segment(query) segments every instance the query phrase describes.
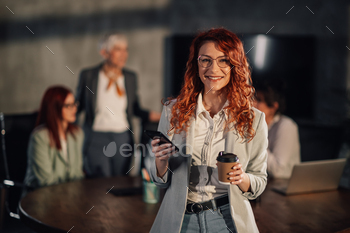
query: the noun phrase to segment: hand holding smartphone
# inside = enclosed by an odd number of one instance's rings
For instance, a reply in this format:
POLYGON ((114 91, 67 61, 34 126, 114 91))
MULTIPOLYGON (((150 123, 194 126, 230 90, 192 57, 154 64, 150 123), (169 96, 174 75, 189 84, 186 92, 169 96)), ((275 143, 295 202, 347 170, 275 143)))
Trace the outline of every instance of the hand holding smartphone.
POLYGON ((158 139, 161 141, 157 144, 161 145, 164 144, 169 143, 173 146, 175 146, 175 151, 178 152, 179 152, 179 150, 165 135, 158 131, 146 130, 145 129, 144 133, 149 136, 152 140, 158 139))

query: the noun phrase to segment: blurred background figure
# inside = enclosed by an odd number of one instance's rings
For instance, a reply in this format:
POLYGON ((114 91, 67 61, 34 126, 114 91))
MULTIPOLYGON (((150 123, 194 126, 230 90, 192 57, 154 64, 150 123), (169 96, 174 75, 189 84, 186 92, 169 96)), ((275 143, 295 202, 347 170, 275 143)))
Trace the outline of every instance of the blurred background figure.
POLYGON ((133 116, 138 116, 144 121, 150 121, 157 122, 160 118, 160 113, 146 111, 140 107, 137 92, 137 77, 135 73, 124 68, 128 57, 128 43, 126 37, 121 34, 109 34, 102 38, 100 45, 100 55, 104 58, 104 62, 95 67, 81 71, 77 91, 77 99, 80 103, 78 110, 78 114, 84 110, 85 112, 85 120, 83 126, 86 137, 84 145, 84 167, 87 173, 91 177, 104 177, 122 175, 126 175, 130 168, 134 146, 133 134, 131 120, 133 116))
POLYGON ((269 175, 274 178, 290 178, 292 171, 294 165, 300 163, 300 146, 298 128, 297 124, 290 118, 282 114, 286 108, 284 95, 285 83, 280 79, 274 79, 265 79, 262 81, 257 81, 255 85, 256 95, 255 107, 265 113, 266 121, 268 128, 268 153, 267 170, 269 175))
POLYGON ((52 86, 46 91, 42 100, 37 120, 36 127, 31 134, 28 149, 28 161, 27 170, 24 182, 26 186, 33 188, 66 182, 83 178, 83 164, 82 149, 84 137, 83 131, 77 126, 73 124, 76 119, 77 104, 75 100, 74 96, 70 90, 62 86, 52 86))

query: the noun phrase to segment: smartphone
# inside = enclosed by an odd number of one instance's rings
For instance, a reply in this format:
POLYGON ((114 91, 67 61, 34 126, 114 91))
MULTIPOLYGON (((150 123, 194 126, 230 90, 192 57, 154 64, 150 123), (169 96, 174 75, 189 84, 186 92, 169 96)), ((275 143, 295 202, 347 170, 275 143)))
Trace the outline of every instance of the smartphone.
POLYGON ((175 146, 175 151, 178 152, 179 152, 179 149, 164 135, 160 132, 159 131, 145 130, 144 133, 148 135, 152 140, 156 139, 160 139, 160 142, 158 144, 160 145, 168 143, 172 144, 172 146, 175 146))

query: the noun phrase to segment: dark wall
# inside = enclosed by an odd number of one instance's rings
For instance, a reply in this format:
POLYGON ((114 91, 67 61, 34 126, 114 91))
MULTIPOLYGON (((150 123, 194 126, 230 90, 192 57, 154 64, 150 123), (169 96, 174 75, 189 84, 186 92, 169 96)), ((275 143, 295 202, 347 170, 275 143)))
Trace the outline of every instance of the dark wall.
MULTIPOLYGON (((285 36, 312 36, 316 39, 315 52, 315 88, 314 95, 315 103, 314 112, 315 120, 322 123, 337 125, 346 118, 345 100, 347 68, 346 63, 350 45, 348 41, 349 21, 349 0, 311 0, 305 1, 287 0, 283 1, 271 0, 259 1, 215 0, 161 0, 157 1, 145 0, 135 0, 127 2, 118 3, 111 0, 102 0, 98 2, 84 2, 80 0, 72 2, 66 2, 51 4, 43 0, 38 0, 35 4, 10 1, 5 1, 0 11, 2 19, 0 23, 0 47, 6 43, 17 42, 29 43, 43 40, 47 43, 52 39, 62 42, 62 46, 50 47, 55 42, 39 45, 37 49, 29 50, 24 49, 17 55, 5 50, 6 58, 18 62, 1 69, 5 69, 5 74, 0 78, 8 80, 19 80, 15 82, 0 82, 0 103, 9 109, 11 106, 20 105, 24 108, 28 105, 27 101, 33 104, 40 98, 26 95, 23 90, 18 88, 24 83, 28 84, 26 91, 33 93, 38 89, 33 86, 31 80, 40 74, 44 78, 56 77, 56 81, 63 80, 74 88, 77 82, 76 77, 66 76, 72 74, 64 67, 68 65, 74 72, 78 73, 81 67, 90 65, 93 60, 84 60, 97 52, 85 53, 92 48, 90 43, 83 39, 100 35, 104 32, 114 30, 130 33, 134 47, 141 44, 140 48, 157 47, 163 47, 162 43, 152 44, 139 34, 131 33, 140 31, 144 32, 160 29, 167 31, 169 35, 177 35, 182 34, 191 35, 199 30, 208 29, 214 27, 225 27, 240 35, 247 34, 263 34, 285 36), (57 63, 58 52, 54 56, 44 47, 46 45, 55 51, 64 51, 62 59, 62 70, 53 72, 47 71, 37 72, 49 66, 45 62, 57 63), (12 101, 2 101, 12 93, 16 94, 12 101), (36 34, 31 34, 26 26, 32 29, 36 34), (43 62, 30 63, 40 58, 43 62), (14 15, 5 6, 13 9, 14 15), (25 69, 25 74, 16 71, 25 69), (85 42, 88 47, 81 47, 85 42)), ((142 83, 155 93, 160 93, 161 84, 154 89, 161 79, 158 74, 167 72, 167 64, 160 64, 160 60, 165 63, 165 57, 160 58, 147 50, 141 60, 134 63, 139 65, 140 73, 149 75, 148 83, 142 83), (152 78, 156 80, 152 84, 152 78)), ((147 102, 152 107, 153 99, 148 90, 140 88, 141 96, 147 96, 147 102)), ((51 84, 52 80, 41 80, 39 78, 34 81, 43 91, 45 82, 51 84)), ((143 49, 137 49, 132 57, 137 57, 137 53, 141 53, 143 49)))
MULTIPOLYGON (((302 2, 290 0, 284 1, 275 1, 271 0, 263 1, 232 1, 228 0, 210 1, 194 1, 180 0, 178 1, 173 1, 170 7, 169 16, 170 19, 169 26, 173 34, 184 34, 191 35, 199 29, 206 29, 223 26, 235 32, 239 35, 248 34, 264 34, 282 36, 309 36, 315 38, 315 59, 309 63, 314 63, 315 68, 314 95, 315 102, 314 111, 314 120, 323 124, 334 125, 339 125, 346 119, 346 83, 347 69, 346 65, 347 57, 349 51, 346 46, 350 47, 348 40, 349 2, 344 0, 334 1, 320 0, 322 1, 304 1, 302 2)), ((301 53, 300 57, 305 56, 306 50, 305 53, 301 53)))
MULTIPOLYGON (((224 27, 231 30, 240 36, 247 34, 266 34, 275 36, 308 37, 314 38, 313 59, 305 65, 313 66, 313 75, 312 90, 313 102, 309 102, 306 98, 298 101, 305 101, 304 106, 309 106, 313 113, 311 119, 296 119, 299 126, 302 161, 337 158, 340 145, 347 140, 343 136, 346 129, 344 123, 347 116, 346 102, 347 68, 347 59, 350 46, 348 37, 349 29, 349 11, 350 3, 344 0, 334 1, 305 1, 301 2, 289 0, 283 1, 231 1, 227 0, 211 1, 192 1, 180 0, 171 2, 169 13, 169 26, 172 33, 166 42, 165 54, 171 56, 165 56, 166 60, 164 75, 166 77, 165 84, 164 96, 168 97, 172 90, 181 87, 183 74, 185 69, 185 62, 188 58, 188 48, 189 44, 188 40, 182 41, 183 47, 170 45, 176 40, 181 41, 183 36, 189 37, 199 30, 205 30, 214 27, 224 27), (178 62, 176 57, 185 57, 174 71, 171 66, 178 62)), ((299 53, 301 58, 308 56, 308 50, 299 53)), ((299 85, 304 85, 304 81, 300 80, 299 85)), ((299 92, 296 87, 294 92, 299 92)))
MULTIPOLYGON (((313 37, 288 35, 282 36, 267 36, 263 34, 246 34, 239 36, 243 43, 252 72, 253 85, 266 79, 273 79, 283 84, 285 93, 287 108, 285 114, 293 118, 307 119, 312 121, 316 120, 314 115, 316 102, 314 95, 316 91, 315 68, 315 62, 316 52, 315 54, 316 41, 313 37), (261 48, 262 39, 266 41, 264 56, 264 63, 256 62, 256 50, 261 48)), ((185 73, 190 44, 195 35, 177 35, 166 38, 166 50, 165 54, 166 66, 164 96, 177 96, 183 84, 183 78, 185 73)))
MULTIPOLYGON (((3 106, 12 106, 27 107, 29 99, 33 103, 39 103, 39 97, 33 99, 34 94, 41 96, 43 92, 38 91, 49 83, 51 77, 56 76, 56 81, 64 80, 71 83, 75 88, 77 81, 77 74, 81 66, 85 67, 90 64, 84 58, 96 55, 95 51, 87 53, 96 42, 87 43, 86 38, 97 37, 105 31, 116 30, 133 34, 134 45, 138 45, 142 48, 154 46, 158 48, 164 45, 160 43, 155 45, 135 32, 139 31, 145 32, 160 28, 170 35, 191 35, 199 30, 208 29, 214 27, 225 27, 240 35, 249 34, 265 34, 281 36, 309 36, 315 38, 315 61, 309 61, 315 65, 314 90, 314 121, 323 125, 334 126, 341 126, 347 115, 345 108, 346 104, 347 58, 349 51, 346 46, 350 47, 348 38, 349 26, 349 0, 313 0, 305 1, 287 0, 283 1, 273 0, 257 1, 215 0, 172 0, 148 1, 152 7, 138 7, 137 1, 147 2, 147 0, 138 0, 120 3, 109 0, 102 0, 98 2, 88 2, 78 1, 49 3, 43 0, 33 3, 10 1, 2 1, 0 28, 0 52, 6 54, 4 61, 0 63, 0 93, 1 111, 3 106), (14 42, 20 49, 15 54, 7 49, 7 45, 14 42), (56 64, 61 61, 62 65, 59 72, 49 68, 48 64, 56 64), (73 69, 76 75, 74 76, 65 68, 66 64, 73 69), (45 47, 46 45, 55 51, 55 56, 45 47), (11 13, 5 6, 9 6, 16 14, 11 13), (36 33, 34 34, 27 30, 26 25, 36 33), (16 62, 7 65, 8 60, 16 62), (64 56, 58 57, 63 50, 64 56), (19 47, 28 43, 28 47, 19 47), (79 47, 86 43, 87 47, 79 47), (23 69, 23 73, 17 73, 23 69), (102 6, 113 6, 108 8, 102 6), (6 64, 5 69, 2 64, 6 64)), ((150 73, 148 84, 139 89, 140 94, 161 91, 152 89, 151 78, 164 67, 164 74, 170 72, 165 54, 151 53, 147 50, 146 59, 140 59, 140 74, 150 73)), ((134 59, 141 50, 141 48, 134 52, 134 59)), ((177 84, 181 83, 181 75, 176 75, 179 80, 177 84)), ((158 101, 150 97, 150 102, 158 101)), ((164 77, 165 84, 170 81, 164 77)), ((180 54, 187 59, 187 54, 180 54)), ((151 48, 153 53, 157 49, 151 48)))

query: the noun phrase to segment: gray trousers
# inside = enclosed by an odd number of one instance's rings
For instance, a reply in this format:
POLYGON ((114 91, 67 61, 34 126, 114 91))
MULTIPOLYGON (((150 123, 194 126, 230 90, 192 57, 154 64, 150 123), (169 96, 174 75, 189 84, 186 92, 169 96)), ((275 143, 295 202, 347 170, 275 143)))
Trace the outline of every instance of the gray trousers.
POLYGON ((102 132, 95 132, 91 131, 86 134, 86 138, 84 144, 84 169, 86 172, 88 177, 100 177, 123 176, 129 171, 133 153, 133 148, 130 132, 126 131, 122 133, 102 132))

